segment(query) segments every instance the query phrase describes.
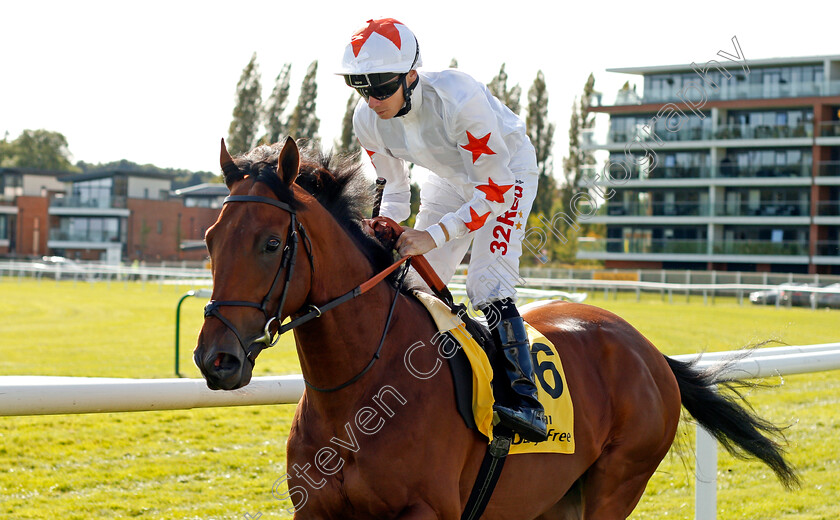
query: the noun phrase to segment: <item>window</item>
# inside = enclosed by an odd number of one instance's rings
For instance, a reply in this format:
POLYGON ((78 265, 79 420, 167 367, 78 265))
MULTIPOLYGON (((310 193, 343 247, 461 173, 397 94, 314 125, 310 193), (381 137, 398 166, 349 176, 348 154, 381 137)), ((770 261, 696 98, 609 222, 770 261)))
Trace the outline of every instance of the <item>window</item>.
POLYGON ((21 196, 23 195, 22 180, 22 174, 14 173, 6 173, 4 174, 0 174, 0 196, 12 197, 21 196))

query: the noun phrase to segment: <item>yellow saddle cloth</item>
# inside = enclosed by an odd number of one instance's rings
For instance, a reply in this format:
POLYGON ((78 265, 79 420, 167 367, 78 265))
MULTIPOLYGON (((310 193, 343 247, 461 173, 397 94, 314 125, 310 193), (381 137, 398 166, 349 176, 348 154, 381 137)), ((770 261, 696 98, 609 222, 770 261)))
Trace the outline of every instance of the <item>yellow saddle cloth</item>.
MULTIPOLYGON (((526 323, 534 366, 539 400, 544 405, 548 431, 548 440, 536 443, 522 439, 516 434, 512 442, 510 454, 527 453, 574 453, 575 449, 573 421, 573 405, 560 358, 553 344, 531 325, 526 323)), ((492 440, 493 395, 491 386, 492 368, 485 352, 471 336, 460 318, 452 314, 446 305, 434 296, 416 291, 415 296, 425 305, 440 331, 450 333, 464 351, 472 367, 472 405, 474 418, 479 431, 492 440)))

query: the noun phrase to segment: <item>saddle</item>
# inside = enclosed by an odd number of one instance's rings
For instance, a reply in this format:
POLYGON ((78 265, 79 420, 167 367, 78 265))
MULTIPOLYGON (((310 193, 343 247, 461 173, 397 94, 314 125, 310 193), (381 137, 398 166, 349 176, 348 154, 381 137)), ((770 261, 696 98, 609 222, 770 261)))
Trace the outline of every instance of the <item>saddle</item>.
MULTIPOLYGON (((475 520, 481 517, 498 480, 508 454, 525 453, 574 453, 573 416, 572 403, 556 350, 551 343, 532 327, 526 324, 535 366, 540 352, 556 358, 556 364, 547 360, 539 363, 538 368, 543 369, 542 374, 551 369, 550 384, 540 376, 539 398, 546 412, 546 418, 550 427, 547 441, 534 443, 523 439, 509 430, 493 431, 493 392, 491 384, 494 372, 489 360, 496 359, 496 348, 489 329, 468 315, 464 304, 455 304, 452 294, 423 256, 412 256, 413 265, 437 297, 415 291, 415 297, 424 305, 436 324, 440 334, 444 334, 457 344, 447 355, 453 382, 457 410, 469 428, 476 430, 488 438, 488 445, 471 492, 460 520, 475 520), (557 421, 557 429, 551 427, 553 419, 557 421)), ((388 249, 393 249, 402 230, 401 226, 387 217, 375 216, 372 222, 375 235, 388 249)))
MULTIPOLYGON (((415 296, 425 307, 436 323, 440 333, 447 335, 461 347, 448 359, 455 389, 456 406, 467 426, 478 431, 492 440, 492 415, 493 395, 491 383, 494 371, 490 361, 496 359, 496 347, 487 325, 471 317, 464 304, 456 304, 450 291, 422 255, 412 256, 412 265, 432 290, 434 296, 415 291, 415 296)), ((532 444, 513 434, 510 453, 530 452, 574 453, 573 409, 560 358, 551 342, 530 325, 526 323, 536 373, 539 398, 545 409, 549 428, 549 440, 532 444)), ((393 249, 402 230, 400 225, 388 217, 378 216, 371 220, 375 235, 388 249, 393 249)))

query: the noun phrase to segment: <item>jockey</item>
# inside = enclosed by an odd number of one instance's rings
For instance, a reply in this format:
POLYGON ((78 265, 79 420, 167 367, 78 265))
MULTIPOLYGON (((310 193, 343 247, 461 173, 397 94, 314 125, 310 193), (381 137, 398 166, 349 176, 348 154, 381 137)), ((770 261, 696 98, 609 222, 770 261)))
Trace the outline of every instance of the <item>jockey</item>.
MULTIPOLYGON (((472 243, 466 286, 471 305, 485 313, 502 356, 501 363, 511 384, 510 398, 493 406, 501 425, 534 442, 545 440, 547 431, 543 408, 538 400, 527 334, 515 302, 522 241, 538 182, 536 155, 521 119, 488 92, 484 84, 457 70, 419 72, 415 69, 422 64, 418 43, 413 33, 402 23, 390 18, 368 21, 366 26, 355 33, 346 47, 340 74, 362 97, 354 112, 353 127, 361 145, 367 152, 379 176, 386 179, 380 213, 400 223, 410 215, 409 161, 432 172, 421 188, 421 204, 414 229, 405 228, 396 245, 400 255, 424 255, 444 283, 448 283, 472 243)), ((363 222, 366 231, 373 234, 369 221, 363 222)))

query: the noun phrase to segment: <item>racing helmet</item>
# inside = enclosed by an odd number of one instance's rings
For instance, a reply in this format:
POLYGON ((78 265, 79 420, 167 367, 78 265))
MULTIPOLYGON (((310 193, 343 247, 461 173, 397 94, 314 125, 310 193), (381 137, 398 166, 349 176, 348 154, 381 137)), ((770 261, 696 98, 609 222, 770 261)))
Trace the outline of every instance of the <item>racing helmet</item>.
POLYGON ((357 89, 364 95, 362 90, 398 81, 397 78, 422 65, 422 61, 417 40, 413 33, 403 23, 391 18, 368 20, 366 26, 356 31, 345 49, 339 74, 344 76, 347 85, 357 89))

